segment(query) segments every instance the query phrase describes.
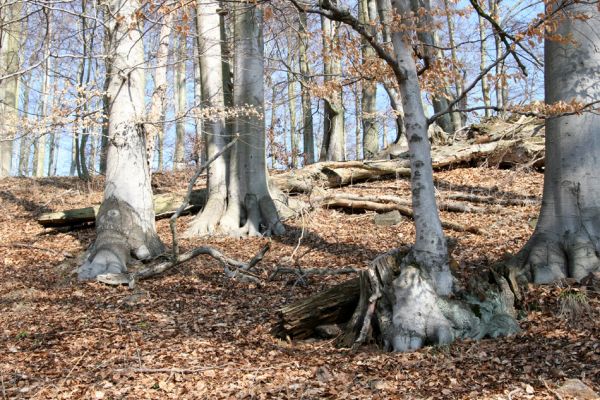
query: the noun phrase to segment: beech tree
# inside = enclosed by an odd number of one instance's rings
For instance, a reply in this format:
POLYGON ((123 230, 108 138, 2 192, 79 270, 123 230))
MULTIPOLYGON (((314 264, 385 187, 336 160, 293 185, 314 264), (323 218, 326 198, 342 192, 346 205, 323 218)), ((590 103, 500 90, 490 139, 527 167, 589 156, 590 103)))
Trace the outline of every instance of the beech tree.
MULTIPOLYGON (((580 112, 576 110, 568 115, 551 116, 546 119, 546 154, 543 199, 539 218, 533 235, 513 262, 523 278, 538 283, 549 283, 568 276, 579 281, 591 272, 600 270, 600 256, 598 250, 600 243, 600 185, 596 174, 599 166, 600 138, 598 132, 600 117, 595 111, 580 112)), ((555 16, 556 30, 550 31, 551 37, 545 39, 545 101, 548 108, 556 107, 560 113, 569 104, 592 106, 600 101, 600 50, 598 46, 600 27, 600 12, 596 3, 568 2, 552 2, 551 8, 565 7, 555 16)))
MULTIPOLYGON (((234 133, 240 135, 240 139, 233 147, 227 158, 227 163, 218 160, 209 166, 208 179, 209 194, 206 207, 194 220, 187 231, 187 235, 194 236, 218 232, 233 236, 253 236, 263 234, 282 234, 285 229, 281 223, 267 183, 264 117, 264 59, 262 10, 258 6, 237 2, 234 14, 234 80, 233 103, 236 116, 235 120, 234 133)), ((209 101, 209 91, 215 95, 210 100, 218 107, 226 102, 226 93, 223 89, 223 76, 218 80, 219 69, 216 65, 209 68, 207 64, 221 59, 203 55, 199 60, 202 75, 203 102, 209 101), (204 73, 210 81, 205 84, 204 73)), ((217 50, 217 9, 215 4, 201 2, 198 11, 199 34, 205 41, 203 50, 208 50, 207 46, 212 46, 213 55, 224 50, 217 50)), ((225 146, 226 120, 218 116, 214 123, 206 123, 208 159, 225 146)), ((217 116, 226 114, 217 108, 217 116)))
POLYGON ((96 240, 89 252, 89 256, 79 271, 79 279, 91 279, 101 274, 110 273, 124 273, 131 254, 140 259, 147 259, 156 256, 164 251, 164 247, 156 233, 152 193, 145 141, 145 135, 142 123, 144 115, 144 69, 139 67, 144 66, 144 57, 141 24, 139 13, 140 4, 139 0, 110 0, 107 16, 108 35, 110 39, 108 50, 111 66, 108 82, 108 101, 109 137, 106 164, 106 180, 103 200, 96 219, 96 240))

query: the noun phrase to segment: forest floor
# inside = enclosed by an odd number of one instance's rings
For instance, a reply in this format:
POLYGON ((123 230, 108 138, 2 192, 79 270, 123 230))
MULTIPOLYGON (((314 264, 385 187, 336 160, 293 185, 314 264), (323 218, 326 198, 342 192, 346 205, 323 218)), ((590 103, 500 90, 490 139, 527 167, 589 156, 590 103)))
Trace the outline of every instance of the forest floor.
MULTIPOLYGON (((343 275, 315 276, 301 282, 292 274, 268 278, 276 268, 288 265, 293 252, 301 268, 364 268, 376 255, 413 242, 414 228, 410 218, 393 227, 375 226, 372 212, 351 214, 338 210, 319 209, 287 223, 287 234, 273 240, 271 249, 257 267, 262 283, 245 283, 226 277, 220 264, 202 255, 157 278, 140 282, 134 290, 95 283, 78 283, 73 274, 77 256, 94 240, 93 228, 67 232, 41 228, 34 219, 43 212, 86 206, 101 201, 102 179, 86 184, 73 178, 13 178, 0 181, 0 398, 139 399, 158 398, 332 398, 555 399, 568 398, 557 389, 568 379, 576 378, 600 393, 600 294, 588 291, 589 313, 572 321, 559 311, 564 284, 531 288, 527 296, 527 317, 520 321, 522 334, 495 340, 457 342, 449 346, 428 348, 409 354, 382 353, 371 344, 354 353, 334 348, 332 340, 285 341, 269 334, 278 308, 349 278, 343 275)), ((539 206, 487 206, 487 212, 480 214, 442 212, 443 218, 482 229, 482 234, 446 232, 459 240, 453 255, 456 274, 462 279, 519 249, 531 235, 539 206)), ((450 193, 472 193, 500 198, 541 197, 543 176, 538 172, 476 168, 436 172, 439 199, 450 193)), ((182 241, 183 251, 199 245, 210 245, 235 258, 248 260, 268 241, 264 237, 242 240, 215 238, 182 241)), ((373 181, 335 190, 348 193, 410 195, 407 179, 373 181)), ((154 192, 183 191, 188 173, 154 175, 154 192)), ((159 220, 158 229, 165 243, 171 243, 167 220, 159 220)), ((182 232, 191 216, 180 217, 179 228, 182 232)))

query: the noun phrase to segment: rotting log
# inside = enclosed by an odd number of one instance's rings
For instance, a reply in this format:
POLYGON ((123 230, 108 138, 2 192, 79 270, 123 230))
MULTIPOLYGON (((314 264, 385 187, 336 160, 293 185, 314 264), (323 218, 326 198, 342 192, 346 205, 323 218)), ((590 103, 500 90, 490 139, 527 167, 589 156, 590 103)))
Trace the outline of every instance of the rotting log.
POLYGON ((303 339, 314 335, 315 328, 320 325, 335 324, 346 322, 350 319, 357 305, 360 295, 360 281, 358 277, 344 282, 315 295, 283 307, 278 312, 278 321, 272 330, 272 334, 278 337, 283 338, 290 337, 296 339, 303 339))

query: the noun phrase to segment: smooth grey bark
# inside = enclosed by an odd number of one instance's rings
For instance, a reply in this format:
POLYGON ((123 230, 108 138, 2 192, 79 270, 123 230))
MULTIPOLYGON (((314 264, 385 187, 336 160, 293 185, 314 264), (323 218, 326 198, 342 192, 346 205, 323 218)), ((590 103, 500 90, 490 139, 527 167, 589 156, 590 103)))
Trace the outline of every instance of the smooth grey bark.
POLYGON ((294 67, 295 63, 294 61, 295 57, 291 44, 291 31, 288 35, 288 59, 287 61, 288 65, 292 70, 288 71, 287 76, 288 105, 290 120, 290 142, 291 154, 289 168, 294 169, 298 166, 297 161, 298 149, 296 127, 296 83, 294 67))
MULTIPOLYGON (((343 102, 342 87, 337 88, 334 83, 332 93, 324 98, 324 107, 323 138, 319 161, 345 161, 345 141, 344 122, 345 116, 343 102)), ((339 43, 339 23, 322 16, 321 21, 323 33, 323 56, 324 60, 323 64, 324 80, 325 84, 340 78, 342 73, 341 62, 341 57, 336 56, 335 52, 339 43)))
MULTIPOLYGON (((377 117, 377 83, 374 77, 370 77, 361 81, 362 90, 361 101, 361 109, 363 133, 362 147, 364 159, 371 159, 376 157, 379 151, 379 145, 377 117)), ((365 25, 373 36, 377 34, 375 23, 377 19, 377 9, 375 0, 359 0, 359 10, 360 22, 365 25)), ((368 64, 370 59, 375 57, 375 53, 372 47, 363 39, 362 42, 362 59, 363 65, 368 64)))
POLYGON ((139 67, 144 66, 144 55, 140 20, 136 14, 140 7, 139 0, 110 0, 107 22, 110 35, 109 54, 112 63, 111 74, 108 78, 109 122, 109 137, 104 198, 96 219, 96 228, 97 236, 88 258, 79 270, 79 279, 92 279, 103 273, 125 273, 131 252, 139 259, 146 259, 156 256, 164 251, 164 247, 156 233, 154 218, 153 201, 149 168, 147 161, 144 129, 141 122, 144 116, 144 90, 145 84, 144 69, 139 67))
MULTIPOLYGON (((222 114, 225 107, 225 100, 222 57, 222 41, 221 18, 219 14, 219 3, 211 0, 199 0, 196 12, 199 57, 198 62, 200 71, 202 107, 215 110, 215 117, 204 121, 204 126, 206 150, 206 158, 210 159, 222 150, 228 142, 228 135, 225 118, 222 114)), ((208 196, 206 205, 191 223, 186 233, 190 236, 202 236, 215 232, 227 205, 227 155, 223 155, 215 160, 208 168, 207 177, 208 196)))
MULTIPOLYGON (((396 351, 407 351, 415 349, 423 345, 421 328, 413 323, 424 308, 432 305, 424 299, 421 303, 418 299, 409 300, 414 295, 410 282, 416 284, 418 280, 428 281, 431 288, 439 296, 445 296, 452 292, 453 279, 449 268, 446 243, 436 205, 430 149, 427 131, 428 126, 421 100, 421 93, 410 40, 410 31, 393 32, 392 39, 399 69, 406 75, 399 83, 405 117, 405 124, 410 156, 412 201, 416 231, 416 239, 412 251, 413 262, 420 267, 421 274, 417 277, 412 269, 404 268, 399 276, 394 282, 396 300, 393 304, 393 323, 395 330, 393 345, 396 351), (410 310, 404 308, 407 302, 418 304, 410 310)), ((410 10, 410 0, 392 0, 393 7, 399 15, 407 15, 410 10)), ((446 323, 440 320, 437 328, 444 330, 446 323)), ((440 343, 446 342, 447 338, 440 337, 440 343)))
POLYGON ((167 68, 169 48, 172 27, 173 13, 169 12, 164 15, 161 22, 162 24, 159 32, 158 47, 156 54, 156 63, 154 71, 154 87, 151 99, 150 109, 147 118, 149 122, 145 124, 146 136, 147 156, 150 167, 152 168, 154 163, 154 156, 157 146, 161 154, 159 158, 158 165, 159 170, 163 170, 163 158, 162 154, 164 146, 164 120, 166 105, 166 101, 165 96, 167 88, 167 68))
MULTIPOLYGON (((452 62, 455 68, 458 68, 459 63, 455 39, 455 26, 453 16, 453 11, 451 6, 449 0, 444 0, 444 7, 446 15, 446 19, 448 32, 448 36, 452 62)), ((464 78, 461 74, 460 76, 456 76, 454 80, 455 98, 460 97, 464 91, 464 78)), ((459 112, 453 112, 451 115, 453 125, 455 130, 459 130, 463 125, 463 120, 467 118, 459 112)), ((465 106, 466 100, 460 103, 465 106)))
MULTIPOLYGON (((599 166, 600 138, 598 131, 600 116, 591 111, 572 115, 546 118, 546 156, 543 198, 539 219, 534 233, 517 258, 522 258, 526 277, 536 283, 549 283, 568 276, 579 281, 591 272, 600 270, 600 182, 597 176, 599 166)), ((586 104, 599 101, 600 95, 600 50, 597 45, 600 39, 600 11, 595 3, 570 3, 565 10, 569 17, 559 17, 556 35, 570 38, 567 43, 545 39, 545 102, 550 105, 562 101, 568 103, 573 100, 586 104), (585 15, 584 20, 576 17, 585 15)))
MULTIPOLYGON (((42 81, 40 99, 40 108, 39 115, 44 119, 47 115, 49 98, 50 78, 50 41, 52 34, 51 25, 52 27, 51 15, 52 17, 52 11, 48 9, 44 9, 47 25, 46 29, 48 30, 44 47, 43 63, 44 67, 44 76, 42 81)), ((46 155, 46 137, 47 133, 45 128, 38 133, 34 143, 33 168, 33 175, 36 177, 40 177, 44 175, 44 166, 46 155)))
MULTIPOLYGON (((2 115, 2 122, 0 125, 0 177, 10 176, 13 156, 13 145, 18 123, 18 108, 19 76, 15 75, 7 79, 0 80, 0 115, 2 115)), ((0 76, 13 74, 19 70, 20 66, 20 59, 19 55, 21 38, 21 25, 18 21, 21 13, 22 3, 18 2, 10 4, 3 3, 1 20, 2 24, 0 28, 0 76), (16 19, 16 23, 10 23, 16 19)))
MULTIPOLYGON (((219 218, 209 226, 207 220, 208 206, 194 221, 186 233, 191 236, 217 232, 232 236, 248 236, 280 234, 286 231, 281 223, 267 184, 267 180, 264 117, 264 68, 262 10, 255 5, 238 3, 234 12, 234 35, 235 41, 234 66, 233 105, 240 109, 235 122, 235 133, 241 137, 233 147, 228 157, 227 174, 219 177, 226 177, 226 202, 222 201, 223 185, 219 184, 217 193, 209 195, 209 198, 219 196, 214 206, 220 209, 225 205, 225 210, 218 214, 219 218), (252 107, 250 112, 242 111, 242 107, 252 107)), ((217 182, 209 170, 209 192, 217 182)), ((214 97, 227 101, 227 91, 223 86, 221 95, 214 97)), ((227 130, 223 120, 217 128, 227 130)), ((221 58, 207 57, 211 60, 220 63, 221 58)), ((203 76, 203 93, 207 90, 203 76)), ((209 29, 210 32, 219 33, 218 29, 209 29)), ((219 68, 214 67, 209 70, 213 73, 219 68)), ((210 140, 208 139, 209 152, 211 147, 210 140)), ((218 80, 210 79, 213 84, 218 80)), ((219 49, 215 44, 214 49, 219 49)))
POLYGON ((186 72, 187 44, 186 35, 180 32, 177 36, 177 64, 174 73, 175 108, 176 118, 176 131, 175 146, 173 160, 173 170, 179 170, 185 169, 185 123, 186 101, 186 72))
POLYGON ((311 98, 309 90, 310 80, 310 68, 307 53, 307 44, 308 40, 307 25, 307 14, 304 12, 299 12, 299 66, 301 77, 302 90, 301 95, 303 122, 303 143, 304 165, 315 163, 315 150, 312 109, 311 98))
POLYGON ((199 117, 202 107, 202 95, 201 72, 199 60, 200 54, 199 45, 200 47, 200 41, 197 11, 194 14, 194 23, 196 31, 196 37, 193 48, 194 84, 194 106, 196 109, 196 115, 194 119, 195 127, 195 143, 193 151, 193 156, 197 164, 201 165, 205 163, 206 159, 206 153, 205 134, 203 131, 203 122, 201 117, 199 117))

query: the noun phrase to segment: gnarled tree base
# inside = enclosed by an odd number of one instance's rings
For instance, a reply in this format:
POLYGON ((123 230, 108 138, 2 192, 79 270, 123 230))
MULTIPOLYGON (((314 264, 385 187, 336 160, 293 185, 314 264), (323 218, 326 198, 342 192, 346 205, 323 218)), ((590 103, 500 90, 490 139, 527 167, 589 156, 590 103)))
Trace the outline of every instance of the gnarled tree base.
POLYGON ((164 246, 158 237, 153 227, 153 222, 143 221, 139 214, 127 203, 111 196, 103 202, 99 210, 96 221, 97 231, 97 238, 90 250, 88 258, 79 269, 77 277, 81 280, 93 279, 102 274, 119 274, 127 272, 127 265, 132 254, 136 259, 143 260, 151 258, 164 252, 164 246))
POLYGON ((377 257, 367 271, 363 271, 359 278, 329 290, 327 296, 317 295, 280 310, 280 320, 272 332, 277 335, 303 338, 311 335, 319 324, 342 323, 346 326, 337 341, 338 346, 356 348, 371 337, 386 350, 403 351, 412 351, 424 346, 446 344, 458 339, 477 339, 510 335, 519 331, 514 304, 515 296, 507 280, 493 271, 477 279, 472 280, 469 290, 459 291, 450 296, 441 296, 436 293, 427 272, 412 261, 412 257, 404 255, 397 250, 377 257), (325 299, 336 299, 349 287, 353 289, 347 295, 358 297, 346 298, 346 303, 334 302, 322 304, 325 299), (325 319, 318 310, 329 310, 325 319), (343 315, 351 315, 347 321, 339 321, 343 315), (347 307, 342 310, 332 311, 336 307, 347 307), (353 307, 352 314, 347 311, 353 307), (310 307, 316 308, 312 313, 310 307))
POLYGON ((565 278, 571 278, 579 281, 591 274, 600 270, 600 256, 594 242, 585 231, 581 230, 566 235, 562 238, 544 232, 536 231, 524 247, 507 265, 509 272, 519 278, 519 283, 532 282, 538 284, 546 284, 558 281, 565 278))

